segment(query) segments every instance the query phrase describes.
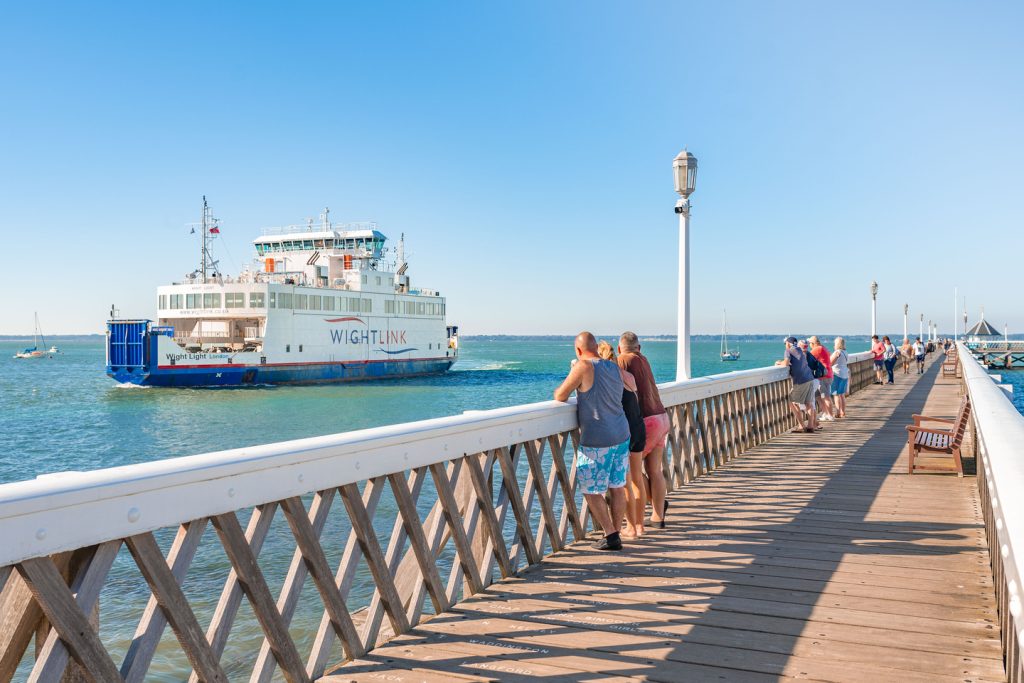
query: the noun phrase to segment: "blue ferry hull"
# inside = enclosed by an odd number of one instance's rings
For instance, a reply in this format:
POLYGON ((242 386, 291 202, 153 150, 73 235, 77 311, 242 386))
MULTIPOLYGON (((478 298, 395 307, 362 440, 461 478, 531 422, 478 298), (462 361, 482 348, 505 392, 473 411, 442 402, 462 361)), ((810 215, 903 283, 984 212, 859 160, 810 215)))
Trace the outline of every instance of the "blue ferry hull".
POLYGON ((119 383, 165 387, 214 387, 283 384, 312 384, 412 377, 445 373, 454 363, 456 358, 389 360, 365 362, 304 363, 273 365, 232 365, 172 367, 160 367, 148 371, 140 367, 107 367, 107 374, 119 383))

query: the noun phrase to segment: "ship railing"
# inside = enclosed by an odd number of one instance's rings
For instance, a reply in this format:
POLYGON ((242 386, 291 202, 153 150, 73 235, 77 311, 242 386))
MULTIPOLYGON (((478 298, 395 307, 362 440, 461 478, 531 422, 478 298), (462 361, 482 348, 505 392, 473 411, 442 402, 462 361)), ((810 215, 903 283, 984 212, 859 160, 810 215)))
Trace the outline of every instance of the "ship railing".
POLYGON ((321 223, 266 227, 261 229, 260 234, 266 236, 307 233, 324 233, 334 231, 373 231, 378 230, 378 224, 373 221, 355 221, 357 222, 331 223, 326 227, 321 223))
MULTIPOLYGON (((85 472, 68 472, 0 486, 0 682, 20 673, 34 680, 57 680, 69 668, 94 680, 137 680, 184 673, 159 669, 176 660, 196 680, 223 680, 249 670, 253 681, 317 679, 334 663, 362 656, 384 640, 407 631, 424 619, 584 538, 593 521, 578 487, 573 454, 579 439, 575 405, 549 401, 416 422, 85 472), (132 636, 109 634, 135 625, 132 636)), ((787 369, 772 366, 659 385, 671 423, 663 465, 670 491, 711 472, 793 426, 786 398, 791 385, 787 369)), ((851 356, 851 391, 874 380, 870 353, 851 356)))
POLYGON ((1021 620, 1022 604, 1022 570, 1024 566, 1024 496, 1024 460, 1021 455, 1024 444, 1024 416, 1016 409, 1007 395, 974 357, 964 343, 958 343, 958 350, 962 374, 962 385, 971 402, 970 439, 977 462, 977 483, 981 499, 1000 624, 1005 670, 1009 681, 1024 681, 1024 666, 1021 655, 1024 624, 1021 620))

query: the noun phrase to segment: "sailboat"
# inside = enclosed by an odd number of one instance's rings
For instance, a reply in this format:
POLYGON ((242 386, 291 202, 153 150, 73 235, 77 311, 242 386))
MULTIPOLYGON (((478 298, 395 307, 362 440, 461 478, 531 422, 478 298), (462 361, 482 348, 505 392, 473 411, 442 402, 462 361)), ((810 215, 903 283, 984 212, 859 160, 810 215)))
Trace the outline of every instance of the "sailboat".
POLYGON ((29 359, 49 357, 58 352, 57 346, 51 346, 49 350, 43 350, 46 346, 45 336, 43 336, 39 322, 38 313, 35 313, 35 319, 34 342, 33 346, 15 354, 14 359, 29 359), (39 343, 42 339, 42 344, 39 343))
POLYGON ((734 349, 730 349, 728 344, 727 323, 725 310, 723 308, 723 327, 721 345, 721 361, 738 361, 740 358, 740 352, 738 348, 734 349))

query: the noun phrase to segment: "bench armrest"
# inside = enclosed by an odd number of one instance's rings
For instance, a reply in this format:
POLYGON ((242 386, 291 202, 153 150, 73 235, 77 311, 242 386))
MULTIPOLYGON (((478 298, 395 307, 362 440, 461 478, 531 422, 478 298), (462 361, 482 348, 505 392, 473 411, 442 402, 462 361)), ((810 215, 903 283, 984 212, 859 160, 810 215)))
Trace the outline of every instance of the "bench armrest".
POLYGON ((943 418, 924 416, 925 415, 914 414, 912 416, 915 426, 919 426, 922 421, 928 421, 946 424, 955 424, 955 420, 943 418))
POLYGON ((953 432, 950 430, 936 429, 928 428, 917 426, 906 426, 906 430, 911 433, 923 432, 928 433, 944 435, 951 435, 953 432))

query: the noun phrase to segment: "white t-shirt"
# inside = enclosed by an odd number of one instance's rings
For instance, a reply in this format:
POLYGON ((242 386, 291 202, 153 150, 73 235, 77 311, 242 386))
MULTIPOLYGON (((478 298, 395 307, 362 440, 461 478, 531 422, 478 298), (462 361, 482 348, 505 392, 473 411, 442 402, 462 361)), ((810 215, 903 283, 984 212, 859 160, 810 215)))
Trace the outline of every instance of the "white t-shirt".
POLYGON ((842 379, 849 379, 848 360, 848 356, 846 350, 840 350, 832 366, 834 375, 842 379))
POLYGON ((913 345, 913 350, 915 355, 924 355, 924 347, 923 343, 919 342, 915 342, 913 345))

